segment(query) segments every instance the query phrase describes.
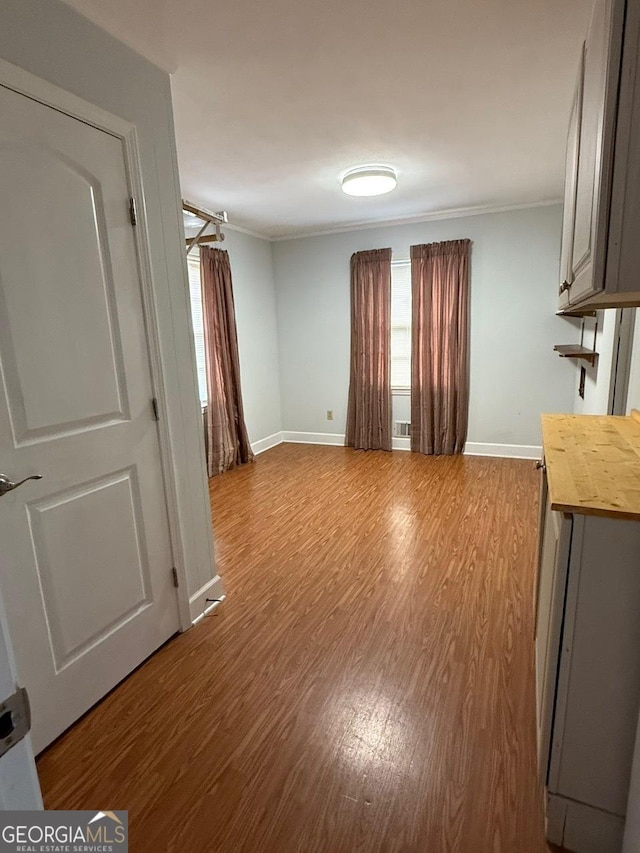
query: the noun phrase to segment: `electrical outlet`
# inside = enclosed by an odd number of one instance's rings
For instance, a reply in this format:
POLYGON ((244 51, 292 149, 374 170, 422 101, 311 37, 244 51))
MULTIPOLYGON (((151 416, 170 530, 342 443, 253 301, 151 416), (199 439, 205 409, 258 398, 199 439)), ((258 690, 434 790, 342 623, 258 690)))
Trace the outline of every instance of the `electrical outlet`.
POLYGON ((327 410, 327 414, 326 416, 328 421, 334 420, 333 419, 333 410, 327 410))

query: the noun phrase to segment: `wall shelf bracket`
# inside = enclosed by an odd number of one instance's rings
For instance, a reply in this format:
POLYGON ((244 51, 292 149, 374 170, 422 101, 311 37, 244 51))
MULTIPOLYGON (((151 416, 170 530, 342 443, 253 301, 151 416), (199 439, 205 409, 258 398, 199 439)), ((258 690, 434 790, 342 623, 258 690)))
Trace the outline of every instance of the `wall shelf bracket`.
POLYGON ((580 344, 554 345, 554 351, 558 352, 559 356, 565 358, 574 358, 587 361, 591 366, 595 365, 597 359, 599 354, 596 350, 598 327, 597 314, 593 337, 593 348, 590 349, 584 346, 585 318, 586 317, 582 316, 580 344))

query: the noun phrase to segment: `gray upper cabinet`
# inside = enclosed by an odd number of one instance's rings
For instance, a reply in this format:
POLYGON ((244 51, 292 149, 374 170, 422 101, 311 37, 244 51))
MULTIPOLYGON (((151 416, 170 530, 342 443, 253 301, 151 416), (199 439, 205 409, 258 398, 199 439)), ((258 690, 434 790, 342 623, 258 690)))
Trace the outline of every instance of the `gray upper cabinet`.
POLYGON ((640 204, 640 184, 632 171, 639 168, 638 153, 640 146, 640 69, 638 65, 638 0, 596 0, 587 36, 579 63, 578 76, 570 118, 567 146, 563 231, 559 294, 559 311, 577 311, 624 305, 640 305, 640 281, 632 272, 639 267, 627 258, 628 253, 638 253, 638 241, 631 239, 632 223, 629 217, 634 217, 637 229, 637 209, 640 204), (626 241, 621 239, 629 231, 626 241))

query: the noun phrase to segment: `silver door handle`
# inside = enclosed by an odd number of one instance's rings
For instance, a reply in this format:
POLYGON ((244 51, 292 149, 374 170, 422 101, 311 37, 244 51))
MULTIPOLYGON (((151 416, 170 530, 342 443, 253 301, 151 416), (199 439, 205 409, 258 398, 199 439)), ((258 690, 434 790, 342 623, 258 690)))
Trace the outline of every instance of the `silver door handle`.
POLYGON ((0 497, 9 492, 17 488, 29 480, 37 480, 42 479, 42 475, 35 475, 29 476, 18 482, 12 482, 10 478, 5 475, 0 475, 0 497))

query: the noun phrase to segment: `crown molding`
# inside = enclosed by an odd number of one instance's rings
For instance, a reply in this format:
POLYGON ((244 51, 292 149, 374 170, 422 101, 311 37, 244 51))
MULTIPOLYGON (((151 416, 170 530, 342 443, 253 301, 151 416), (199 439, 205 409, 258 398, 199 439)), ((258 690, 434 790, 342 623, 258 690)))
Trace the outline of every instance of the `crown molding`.
MULTIPOLYGON (((222 228, 241 233, 267 242, 274 243, 359 231, 368 230, 390 226, 396 226, 481 215, 499 213, 543 207, 553 206, 562 204, 562 198, 558 198, 534 202, 530 202, 507 205, 485 205, 451 209, 447 209, 406 217, 400 217, 357 222, 318 231, 302 231, 280 236, 273 236, 260 232, 229 222, 221 226, 222 228)), ((193 204, 201 204, 196 199, 193 204)))
POLYGON ((275 238, 269 236, 263 233, 252 230, 243 226, 227 222, 220 226, 223 230, 227 229, 234 231, 259 239, 269 242, 274 242, 275 238))
MULTIPOLYGON (((229 230, 237 232, 259 239, 264 240, 268 242, 272 242, 274 238, 267 235, 239 225, 229 222, 224 223, 220 223, 221 230, 229 230)), ((190 202, 195 206, 200 207, 204 210, 212 210, 217 209, 209 204, 207 204, 196 197, 190 196, 190 202)))
POLYGON ((507 212, 562 204, 562 198, 556 198, 535 202, 531 202, 508 205, 485 205, 451 209, 446 209, 409 217, 401 217, 364 221, 313 232, 299 232, 281 236, 263 237, 271 242, 282 242, 291 240, 311 238, 355 231, 369 230, 389 226, 395 226, 441 220, 488 214, 507 212))

